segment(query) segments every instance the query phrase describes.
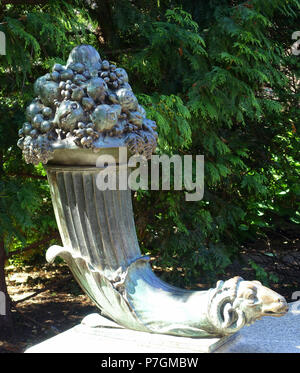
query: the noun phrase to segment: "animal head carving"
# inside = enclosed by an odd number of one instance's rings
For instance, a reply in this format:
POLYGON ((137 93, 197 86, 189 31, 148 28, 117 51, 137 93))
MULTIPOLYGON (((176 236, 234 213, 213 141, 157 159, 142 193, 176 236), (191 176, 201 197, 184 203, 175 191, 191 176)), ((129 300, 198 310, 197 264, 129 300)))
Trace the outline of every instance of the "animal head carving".
POLYGON ((208 316, 214 327, 222 335, 232 334, 240 329, 245 325, 249 325, 263 316, 283 316, 288 310, 288 306, 286 300, 280 295, 274 291, 264 286, 258 281, 247 281, 240 277, 235 277, 224 282, 220 280, 217 284, 216 288, 210 301, 208 316))

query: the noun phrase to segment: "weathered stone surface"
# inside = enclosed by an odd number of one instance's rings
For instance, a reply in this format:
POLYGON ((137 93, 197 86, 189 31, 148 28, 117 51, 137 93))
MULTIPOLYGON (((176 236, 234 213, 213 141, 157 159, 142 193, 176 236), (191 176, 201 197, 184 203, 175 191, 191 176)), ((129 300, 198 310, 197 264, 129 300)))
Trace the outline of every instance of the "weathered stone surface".
POLYGON ((191 338, 152 334, 125 329, 119 325, 97 314, 92 314, 83 319, 82 323, 71 329, 26 350, 27 353, 54 353, 58 352, 65 353, 69 352, 122 353, 170 353, 174 352, 183 353, 205 352, 228 353, 300 353, 300 305, 298 301, 289 304, 290 309, 288 313, 279 319, 274 317, 265 318, 229 337, 221 338, 191 338))
POLYGON ((246 328, 244 328, 238 333, 238 337, 227 344, 218 349, 216 352, 221 353, 300 353, 300 302, 294 302, 289 304, 289 312, 284 316, 279 319, 275 317, 269 317, 261 320, 246 328))
POLYGON ((217 338, 192 338, 153 334, 126 329, 115 323, 97 314, 91 314, 84 319, 81 324, 69 330, 26 350, 25 353, 189 353, 212 352, 223 344, 233 340, 235 335, 229 337, 217 338))

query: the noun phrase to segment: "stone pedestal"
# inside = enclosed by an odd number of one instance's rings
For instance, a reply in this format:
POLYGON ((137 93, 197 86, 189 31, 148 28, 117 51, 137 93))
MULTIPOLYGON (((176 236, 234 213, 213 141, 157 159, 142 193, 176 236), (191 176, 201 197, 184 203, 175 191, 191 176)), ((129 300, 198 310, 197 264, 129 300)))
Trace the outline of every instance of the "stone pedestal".
POLYGON ((298 301, 289 304, 289 311, 286 315, 279 318, 275 317, 269 317, 256 321, 253 325, 243 328, 239 333, 239 337, 218 349, 216 352, 235 353, 300 353, 300 302, 298 301))
POLYGON ((91 314, 83 319, 82 323, 60 334, 26 350, 25 353, 103 353, 107 354, 118 353, 203 353, 212 352, 226 343, 232 342, 235 338, 237 334, 228 337, 218 338, 195 338, 181 337, 159 334, 155 334, 127 329, 97 314, 91 314))
POLYGON ((299 302, 289 303, 289 312, 281 318, 271 317, 265 318, 229 337, 219 338, 189 338, 140 332, 124 328, 98 314, 92 314, 84 318, 81 324, 76 326, 71 329, 26 350, 25 353, 102 353, 106 354, 121 353, 205 353, 209 352, 226 353, 300 353, 300 306, 299 302))

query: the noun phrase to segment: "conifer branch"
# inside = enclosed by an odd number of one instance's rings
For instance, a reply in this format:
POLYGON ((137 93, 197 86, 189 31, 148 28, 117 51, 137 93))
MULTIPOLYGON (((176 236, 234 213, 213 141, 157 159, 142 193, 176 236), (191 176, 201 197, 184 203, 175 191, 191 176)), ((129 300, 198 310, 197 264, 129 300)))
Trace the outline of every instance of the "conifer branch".
POLYGON ((19 249, 11 252, 7 254, 6 258, 8 259, 16 255, 22 254, 27 251, 34 249, 52 240, 52 239, 59 238, 59 233, 57 232, 55 232, 47 236, 43 239, 39 241, 35 242, 28 246, 24 248, 19 249))

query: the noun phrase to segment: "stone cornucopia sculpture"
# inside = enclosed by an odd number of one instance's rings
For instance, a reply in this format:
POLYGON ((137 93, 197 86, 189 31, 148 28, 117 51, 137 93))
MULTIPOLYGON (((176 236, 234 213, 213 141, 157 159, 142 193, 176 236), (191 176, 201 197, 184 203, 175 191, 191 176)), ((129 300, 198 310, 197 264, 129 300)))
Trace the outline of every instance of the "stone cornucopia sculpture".
POLYGON ((122 147, 132 154, 142 154, 149 158, 156 147, 157 136, 155 123, 147 118, 144 110, 133 93, 125 70, 101 59, 97 51, 92 46, 82 45, 72 50, 66 65, 55 64, 52 72, 38 79, 35 84, 36 99, 26 109, 26 121, 20 131, 18 145, 22 150, 26 162, 35 164, 42 162, 46 167, 54 209, 64 247, 53 246, 48 249, 47 260, 51 262, 58 254, 65 260, 82 288, 100 309, 102 313, 125 327, 142 331, 196 337, 223 336, 232 334, 263 316, 281 316, 287 312, 287 304, 284 298, 256 281, 245 281, 239 277, 217 283, 216 287, 205 291, 190 291, 174 287, 162 281, 152 272, 148 257, 141 255, 136 235, 131 202, 131 192, 127 190, 101 190, 97 186, 97 176, 101 170, 95 166, 99 155, 108 154, 117 156, 118 149, 122 147))

